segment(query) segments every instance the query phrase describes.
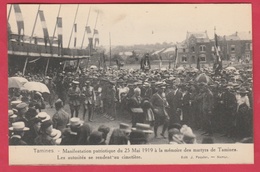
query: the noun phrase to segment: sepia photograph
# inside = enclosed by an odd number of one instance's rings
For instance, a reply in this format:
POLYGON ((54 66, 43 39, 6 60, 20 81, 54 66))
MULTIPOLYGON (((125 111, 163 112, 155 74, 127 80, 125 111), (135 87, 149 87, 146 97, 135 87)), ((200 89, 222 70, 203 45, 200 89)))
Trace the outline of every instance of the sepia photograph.
MULTIPOLYGON (((165 147, 177 148, 184 145, 192 146, 222 144, 224 148, 215 148, 220 152, 236 152, 235 148, 224 146, 229 144, 240 145, 254 143, 253 130, 253 86, 252 19, 251 4, 8 4, 6 8, 7 13, 8 77, 8 111, 9 149, 15 148, 24 150, 33 147, 41 146, 40 149, 33 148, 34 153, 52 152, 50 146, 57 147, 67 146, 70 150, 61 150, 66 154, 78 146, 91 149, 98 145, 108 148, 121 148, 115 145, 125 145, 124 149, 125 153, 139 153, 150 153, 165 147), (131 149, 137 145, 151 145, 145 149, 131 149)), ((99 153, 112 153, 101 149, 99 153)), ((133 159, 138 159, 137 155, 130 157, 133 159)), ((13 150, 11 158, 15 157, 13 150)))

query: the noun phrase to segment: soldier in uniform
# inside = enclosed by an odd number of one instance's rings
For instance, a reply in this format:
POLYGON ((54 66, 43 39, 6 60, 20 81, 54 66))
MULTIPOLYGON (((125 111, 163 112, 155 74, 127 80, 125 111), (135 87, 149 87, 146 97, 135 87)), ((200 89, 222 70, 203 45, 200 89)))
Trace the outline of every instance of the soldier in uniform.
POLYGON ((169 105, 166 99, 163 95, 164 95, 164 90, 166 87, 162 84, 157 83, 158 89, 157 93, 156 93, 152 96, 150 100, 152 107, 152 108, 154 112, 155 121, 154 126, 154 135, 156 139, 157 135, 158 126, 163 125, 163 127, 162 131, 161 136, 163 136, 163 138, 166 138, 164 134, 167 128, 168 128, 169 122, 169 116, 167 111, 166 108, 168 108, 169 105))
POLYGON ((84 87, 82 89, 82 95, 84 99, 84 103, 83 105, 84 109, 83 114, 83 119, 85 119, 85 115, 87 110, 88 110, 88 119, 91 123, 92 121, 93 116, 92 116, 94 112, 94 108, 96 99, 96 95, 93 87, 91 86, 90 85, 90 81, 86 81, 84 87))
POLYGON ((72 83, 72 87, 68 89, 69 102, 71 113, 71 117, 75 116, 74 115, 74 111, 76 113, 76 117, 78 117, 80 105, 80 98, 81 92, 78 85, 79 85, 79 82, 77 81, 73 81, 72 83))

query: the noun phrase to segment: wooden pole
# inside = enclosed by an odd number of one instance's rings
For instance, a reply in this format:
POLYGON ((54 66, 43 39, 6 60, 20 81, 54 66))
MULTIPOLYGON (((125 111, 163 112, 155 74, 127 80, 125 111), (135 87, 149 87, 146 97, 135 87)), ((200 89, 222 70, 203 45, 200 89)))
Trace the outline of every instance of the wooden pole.
POLYGON ((57 20, 58 22, 57 18, 59 17, 61 8, 61 4, 59 7, 58 14, 56 19, 56 23, 54 29, 52 40, 52 45, 53 43, 54 37, 56 32, 57 24, 57 20))
POLYGON ((8 23, 9 21, 10 15, 12 10, 12 3, 9 9, 8 16, 8 23))
MULTIPOLYGON (((86 29, 85 29, 82 41, 81 46, 81 50, 83 47, 83 45, 85 37, 86 29)), ((92 7, 90 7, 87 19, 86 26, 87 28, 89 19, 91 8, 92 7)))
POLYGON ((111 68, 111 35, 109 31, 109 37, 110 49, 110 63, 109 64, 111 68))
MULTIPOLYGON (((76 20, 77 15, 79 6, 79 4, 78 4, 75 15, 74 20, 72 27, 72 28, 69 40, 68 47, 69 48, 71 40, 72 34, 74 29, 74 25, 76 20)), ((66 64, 66 60, 64 63, 63 70, 65 70, 66 64)))
MULTIPOLYGON (((35 20, 32 32, 30 39, 30 43, 31 43, 35 28, 37 21, 40 8, 40 6, 39 4, 38 8, 35 20)), ((23 72, 23 76, 25 73, 28 61, 28 57, 27 57, 24 65, 23 72)))
POLYGON ((79 5, 80 4, 78 4, 75 15, 74 20, 72 27, 72 28, 69 40, 68 47, 69 48, 71 40, 72 34, 73 34, 74 26, 76 19, 78 11, 79 5))
POLYGON ((47 72, 49 64, 50 58, 48 58, 45 71, 45 77, 47 74, 47 72))

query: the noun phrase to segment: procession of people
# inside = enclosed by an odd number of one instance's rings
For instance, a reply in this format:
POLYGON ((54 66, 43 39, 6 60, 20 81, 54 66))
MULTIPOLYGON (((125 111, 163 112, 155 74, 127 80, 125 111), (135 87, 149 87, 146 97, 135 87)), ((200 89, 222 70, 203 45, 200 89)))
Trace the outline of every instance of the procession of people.
POLYGON ((210 143, 216 134, 233 139, 235 143, 245 138, 248 142, 253 142, 253 120, 252 67, 234 68, 227 68, 216 74, 212 67, 203 67, 199 69, 191 67, 162 70, 158 69, 152 69, 145 57, 140 69, 99 69, 81 68, 75 72, 67 71, 54 71, 47 76, 29 73, 25 75, 18 71, 14 75, 8 77, 24 78, 29 82, 40 82, 47 86, 48 92, 35 89, 31 90, 26 89, 23 84, 16 86, 9 86, 9 133, 10 145, 90 145, 149 144, 150 138, 167 139, 169 144, 197 144, 195 131, 201 131, 201 135, 205 138, 201 143, 210 143), (110 127, 105 123, 93 130, 96 123, 95 116, 101 116, 111 121, 116 122, 118 127, 110 127), (55 106, 56 114, 49 114, 44 110, 55 106), (132 120, 128 123, 120 120, 128 117, 132 120), (70 112, 64 109, 64 105, 69 105, 70 112))

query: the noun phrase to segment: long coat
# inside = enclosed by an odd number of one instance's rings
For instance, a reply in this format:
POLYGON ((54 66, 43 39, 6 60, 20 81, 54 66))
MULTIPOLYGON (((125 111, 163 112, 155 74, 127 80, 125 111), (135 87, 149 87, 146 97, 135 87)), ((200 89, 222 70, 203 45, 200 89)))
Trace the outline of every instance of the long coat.
POLYGON ((169 114, 170 118, 170 122, 171 124, 175 123, 179 123, 180 121, 180 115, 177 111, 178 108, 181 108, 182 104, 182 95, 181 91, 177 90, 178 91, 173 91, 169 92, 166 96, 166 98, 168 102, 170 107, 169 114))

